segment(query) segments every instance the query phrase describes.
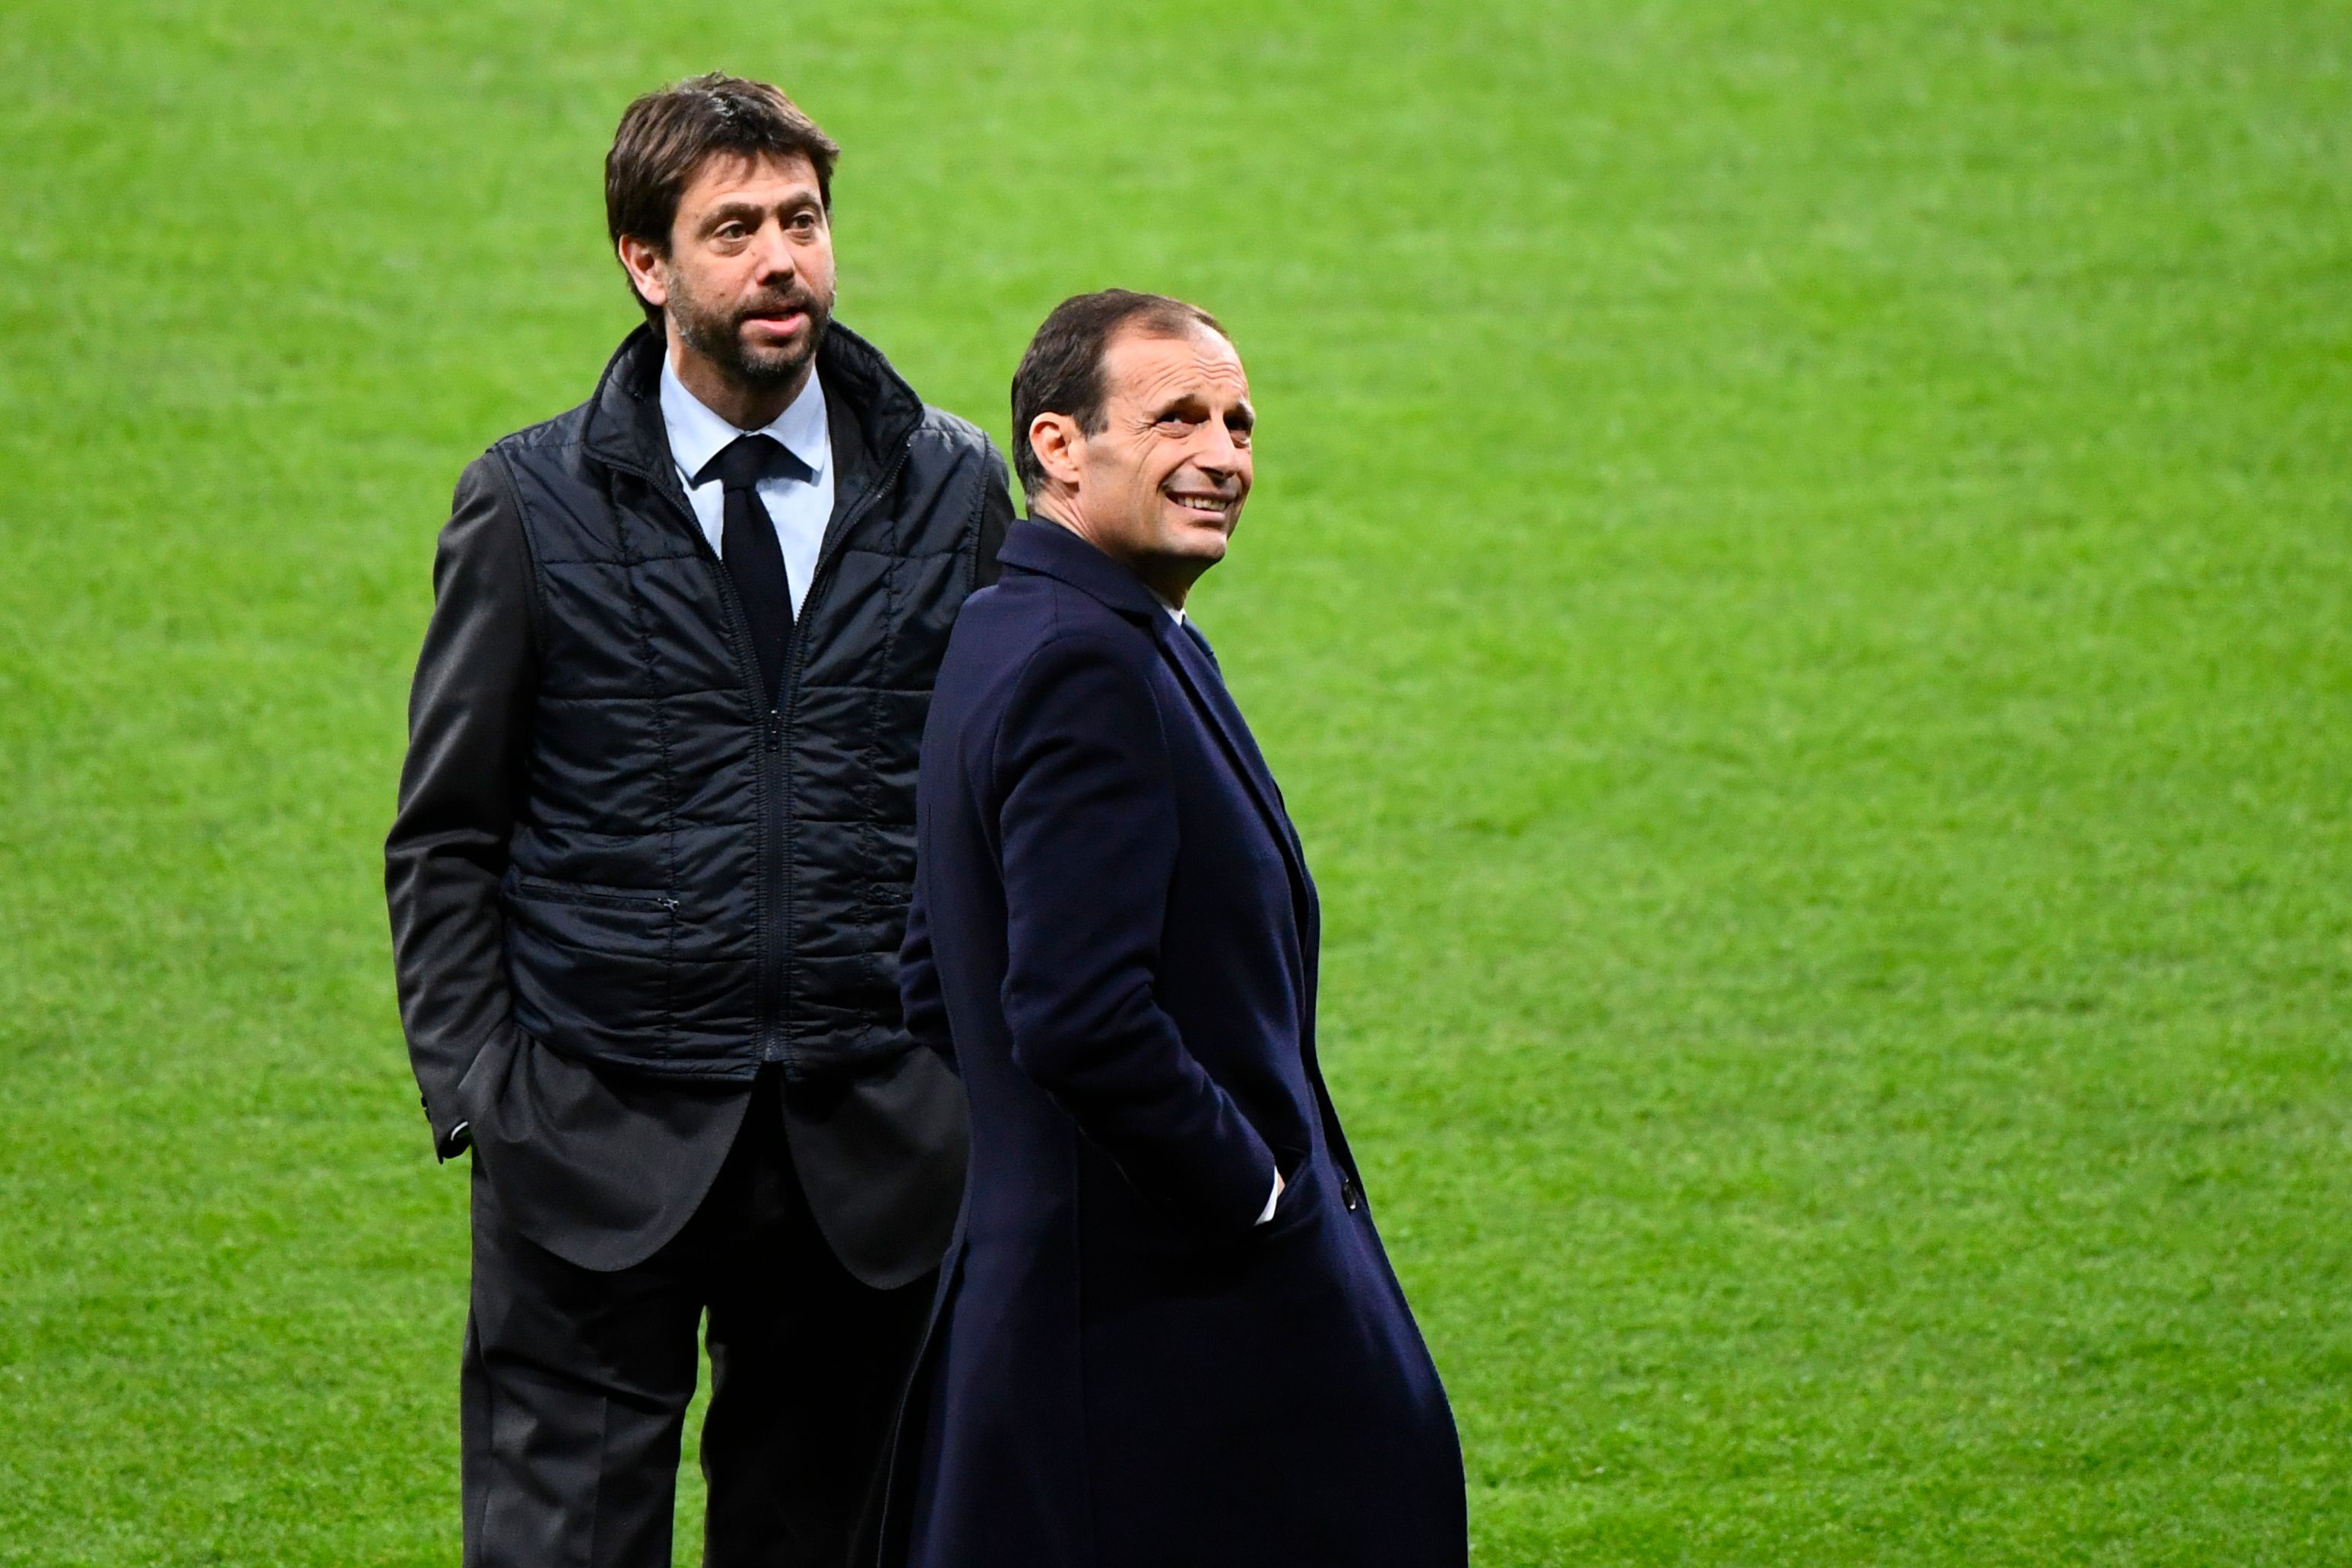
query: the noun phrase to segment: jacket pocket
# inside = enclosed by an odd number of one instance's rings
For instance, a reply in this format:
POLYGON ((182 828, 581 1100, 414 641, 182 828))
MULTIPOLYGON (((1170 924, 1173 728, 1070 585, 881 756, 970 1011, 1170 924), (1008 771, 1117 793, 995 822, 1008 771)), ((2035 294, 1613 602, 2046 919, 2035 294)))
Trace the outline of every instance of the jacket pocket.
POLYGON ((552 902, 665 911, 674 916, 680 906, 677 899, 651 890, 632 889, 583 883, 562 882, 541 877, 517 874, 509 897, 549 900, 552 902))
POLYGON ((676 986, 682 919, 679 900, 659 892, 511 874, 503 893, 508 966, 519 1024, 566 1055, 603 1061, 666 1057, 676 1030, 676 986))

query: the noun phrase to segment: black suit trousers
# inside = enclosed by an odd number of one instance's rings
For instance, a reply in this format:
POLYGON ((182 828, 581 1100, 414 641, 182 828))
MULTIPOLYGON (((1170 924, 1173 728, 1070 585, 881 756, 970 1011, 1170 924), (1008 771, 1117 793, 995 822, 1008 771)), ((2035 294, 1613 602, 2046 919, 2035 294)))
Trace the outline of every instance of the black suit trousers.
POLYGON ((473 1174, 473 1282, 462 1374, 464 1560, 468 1568, 669 1568, 681 1431, 697 1377, 696 1328, 706 1313, 714 1383, 700 1449, 709 1491, 704 1561, 709 1568, 842 1568, 873 1498, 877 1463, 930 1299, 935 1277, 879 1291, 852 1279, 820 1234, 794 1174, 775 1085, 763 1078, 709 1195, 677 1236, 644 1262, 608 1273, 581 1268, 534 1244, 509 1224, 479 1165, 473 1174))

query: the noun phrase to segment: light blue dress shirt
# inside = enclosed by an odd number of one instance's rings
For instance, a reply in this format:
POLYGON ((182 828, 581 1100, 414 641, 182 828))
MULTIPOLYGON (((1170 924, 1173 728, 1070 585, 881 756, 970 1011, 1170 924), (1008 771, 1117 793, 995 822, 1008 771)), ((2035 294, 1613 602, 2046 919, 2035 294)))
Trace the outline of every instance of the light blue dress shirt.
POLYGON ((709 409, 684 387, 666 356, 659 381, 659 401, 671 454, 698 520, 714 552, 723 555, 723 486, 716 478, 697 487, 693 477, 720 451, 745 434, 764 434, 778 441, 813 471, 811 478, 772 477, 761 480, 756 492, 775 526, 796 619, 812 580, 834 505, 835 474, 825 401, 814 366, 804 389, 782 413, 761 432, 743 432, 709 409))

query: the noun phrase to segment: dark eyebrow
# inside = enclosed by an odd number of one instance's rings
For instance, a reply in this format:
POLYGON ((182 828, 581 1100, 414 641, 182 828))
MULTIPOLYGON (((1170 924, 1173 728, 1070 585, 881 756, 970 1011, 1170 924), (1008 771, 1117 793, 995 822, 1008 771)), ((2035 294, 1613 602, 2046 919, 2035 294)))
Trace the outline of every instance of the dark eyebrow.
POLYGON ((706 216, 703 226, 706 230, 715 228, 729 221, 742 219, 757 219, 764 214, 764 211, 755 204, 748 202, 730 202, 711 210, 706 216))
POLYGON ((1188 392, 1174 395, 1153 410, 1151 416, 1155 422, 1189 408, 1199 409, 1202 405, 1202 401, 1196 392, 1188 392))
MULTIPOLYGON (((707 214, 702 225, 703 232, 709 232, 730 221, 746 220, 755 224, 765 217, 771 209, 754 202, 743 200, 724 203, 707 214)), ((787 199, 775 209, 789 217, 802 213, 821 210, 821 203, 814 192, 801 192, 787 199)))
MULTIPOLYGON (((1188 409, 1205 410, 1204 401, 1197 392, 1186 392, 1173 396, 1153 410, 1150 416, 1154 422, 1188 409)), ((1244 430, 1254 429, 1255 422, 1255 411, 1244 401, 1226 420, 1229 424, 1237 423, 1244 430)))

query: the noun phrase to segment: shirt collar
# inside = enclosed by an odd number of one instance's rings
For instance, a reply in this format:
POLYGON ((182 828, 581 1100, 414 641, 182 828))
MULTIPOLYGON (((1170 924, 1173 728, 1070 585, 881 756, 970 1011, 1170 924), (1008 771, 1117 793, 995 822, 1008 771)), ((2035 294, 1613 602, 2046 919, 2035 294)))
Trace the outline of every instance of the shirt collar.
POLYGON ((830 458, 829 422, 822 386, 814 364, 804 388, 778 417, 758 432, 744 432, 709 409, 683 386, 667 355, 664 354, 659 381, 659 402, 671 453, 688 485, 718 453, 744 434, 767 434, 789 450, 809 468, 812 478, 823 474, 830 458))

